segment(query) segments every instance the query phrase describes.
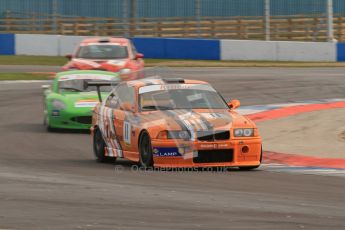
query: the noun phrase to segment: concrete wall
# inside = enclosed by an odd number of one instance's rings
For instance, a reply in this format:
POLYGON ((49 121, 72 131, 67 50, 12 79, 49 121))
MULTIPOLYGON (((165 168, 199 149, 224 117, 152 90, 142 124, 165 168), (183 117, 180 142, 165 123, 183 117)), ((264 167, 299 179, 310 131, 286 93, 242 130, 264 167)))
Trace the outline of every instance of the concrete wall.
POLYGON ((83 36, 59 36, 59 45, 58 54, 59 56, 63 56, 67 54, 71 54, 74 53, 75 50, 80 42, 87 37, 83 36))
POLYGON ((274 43, 262 41, 257 41, 235 40, 221 40, 221 60, 276 60, 276 46, 274 43))
POLYGON ((320 42, 296 42, 274 41, 257 41, 235 40, 221 40, 221 60, 251 60, 274 61, 336 61, 336 43, 320 42))
POLYGON ((33 55, 54 56, 58 56, 59 53, 58 50, 59 45, 58 44, 59 37, 55 35, 39 35, 21 34, 17 34, 15 40, 15 50, 17 55, 33 55))
POLYGON ((15 35, 15 53, 18 55, 31 55, 54 56, 61 56, 73 53, 75 49, 82 40, 86 38, 85 36, 73 36, 51 35, 42 35, 20 34, 15 35))
MULTIPOLYGON (((345 61, 345 43, 317 42, 299 42, 277 41, 229 40, 205 39, 189 39, 167 38, 132 38, 133 42, 136 46, 139 52, 144 53, 145 57, 149 58, 172 59, 212 60, 248 60, 271 61, 345 61)), ((73 52, 81 40, 87 37, 80 36, 42 35, 20 34, 15 35, 11 34, 0 34, 0 55, 33 55, 62 56, 73 52)))

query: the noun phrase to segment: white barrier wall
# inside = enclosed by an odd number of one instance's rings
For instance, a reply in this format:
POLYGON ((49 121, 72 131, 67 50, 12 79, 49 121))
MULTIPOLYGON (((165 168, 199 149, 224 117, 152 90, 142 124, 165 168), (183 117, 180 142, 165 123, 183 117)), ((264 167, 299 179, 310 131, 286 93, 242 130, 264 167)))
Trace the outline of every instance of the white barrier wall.
POLYGON ((52 35, 42 35, 20 34, 16 35, 15 43, 16 55, 31 55, 54 56, 63 56, 67 54, 72 54, 75 50, 78 45, 83 39, 88 38, 85 36, 74 36, 52 35))
POLYGON ((277 42, 277 60, 280 61, 306 61, 304 60, 311 61, 336 61, 336 43, 332 42, 277 42))
POLYGON ((305 42, 271 41, 260 41, 238 40, 221 40, 221 60, 250 60, 273 61, 336 61, 336 43, 328 42, 305 42))
POLYGON ((17 34, 15 38, 15 47, 16 55, 33 55, 54 56, 58 56, 59 38, 58 36, 54 35, 39 35, 21 34, 17 34))
MULTIPOLYGON (((219 40, 220 56, 219 54, 221 60, 248 60, 271 61, 336 61, 337 59, 336 43, 328 42, 299 42, 277 41, 264 41, 242 40, 219 40)), ((73 36, 51 35, 41 35, 17 34, 15 37, 15 50, 17 55, 34 55, 61 56, 73 53, 79 42, 87 37, 83 36, 73 36)), ((160 53, 165 52, 159 45, 155 48, 151 48, 160 53)), ((151 49, 146 44, 145 47, 141 47, 139 48, 151 49)), ((188 44, 192 44, 194 40, 190 39, 188 44)))
POLYGON ((276 44, 271 42, 261 41, 234 40, 221 40, 220 47, 221 45, 221 60, 277 60, 276 48, 276 44))
POLYGON ((86 38, 88 37, 84 36, 58 36, 60 37, 59 42, 59 48, 58 50, 59 54, 57 55, 62 56, 63 56, 67 54, 72 54, 78 46, 80 42, 86 38))

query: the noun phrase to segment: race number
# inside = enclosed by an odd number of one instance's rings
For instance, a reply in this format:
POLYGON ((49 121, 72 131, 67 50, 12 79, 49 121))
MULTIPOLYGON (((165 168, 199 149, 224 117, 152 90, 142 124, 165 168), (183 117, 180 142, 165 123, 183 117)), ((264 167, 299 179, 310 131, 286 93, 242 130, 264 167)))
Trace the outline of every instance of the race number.
POLYGON ((124 122, 123 130, 123 134, 124 142, 128 144, 131 144, 131 126, 129 122, 124 122))

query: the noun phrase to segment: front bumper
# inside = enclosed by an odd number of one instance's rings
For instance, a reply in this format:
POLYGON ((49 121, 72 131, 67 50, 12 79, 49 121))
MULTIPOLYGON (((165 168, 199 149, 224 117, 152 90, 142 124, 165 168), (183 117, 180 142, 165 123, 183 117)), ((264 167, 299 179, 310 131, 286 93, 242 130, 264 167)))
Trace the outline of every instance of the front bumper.
POLYGON ((48 111, 49 121, 49 126, 52 128, 73 129, 84 129, 82 130, 90 129, 92 120, 92 113, 90 108, 90 111, 84 112, 76 112, 65 110, 56 110, 48 111))
POLYGON ((165 140, 153 139, 152 144, 154 152, 154 165, 158 167, 173 167, 171 168, 180 167, 235 167, 256 166, 260 165, 261 161, 262 142, 261 138, 255 137, 256 138, 241 139, 222 141, 205 142, 201 141, 195 141, 193 142, 189 141, 165 140))

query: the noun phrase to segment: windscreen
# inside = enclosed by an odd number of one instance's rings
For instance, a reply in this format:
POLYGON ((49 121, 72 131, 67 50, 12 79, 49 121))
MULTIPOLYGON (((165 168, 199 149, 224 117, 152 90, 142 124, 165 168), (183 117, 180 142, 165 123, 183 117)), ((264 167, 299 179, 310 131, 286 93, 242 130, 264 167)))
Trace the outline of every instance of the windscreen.
POLYGON ((159 85, 145 86, 141 88, 139 93, 140 99, 140 108, 142 111, 161 110, 184 109, 227 109, 228 105, 224 101, 222 97, 209 85, 205 84, 171 84, 167 85, 159 85))
POLYGON ((93 45, 81 46, 76 56, 77 58, 90 59, 121 59, 128 58, 128 50, 127 46, 123 46, 116 44, 97 44, 93 45))

